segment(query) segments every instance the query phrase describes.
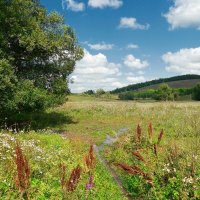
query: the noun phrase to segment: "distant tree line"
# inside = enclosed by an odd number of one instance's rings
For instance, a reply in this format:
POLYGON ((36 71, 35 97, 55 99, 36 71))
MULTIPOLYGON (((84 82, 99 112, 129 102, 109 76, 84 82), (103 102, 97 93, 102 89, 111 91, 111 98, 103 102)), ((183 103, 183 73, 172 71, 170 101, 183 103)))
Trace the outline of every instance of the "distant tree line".
POLYGON ((107 92, 105 91, 101 88, 97 89, 96 91, 92 90, 88 90, 84 92, 83 91, 83 95, 93 96, 97 98, 101 98, 110 99, 112 98, 112 96, 110 92, 107 92))
POLYGON ((116 90, 111 91, 112 94, 118 94, 124 92, 132 91, 140 89, 146 87, 154 85, 159 84, 175 81, 188 80, 196 79, 200 79, 200 75, 192 75, 188 74, 188 75, 177 76, 168 78, 164 78, 156 80, 149 81, 142 83, 135 84, 120 88, 114 89, 116 90))
POLYGON ((178 100, 182 98, 180 97, 188 96, 190 95, 192 100, 200 100, 200 83, 198 83, 195 87, 191 88, 184 88, 174 89, 168 86, 168 84, 164 83, 166 84, 161 84, 158 89, 152 89, 136 91, 123 92, 118 95, 119 99, 122 100, 126 100, 145 99, 151 99, 161 101, 165 101, 178 100))

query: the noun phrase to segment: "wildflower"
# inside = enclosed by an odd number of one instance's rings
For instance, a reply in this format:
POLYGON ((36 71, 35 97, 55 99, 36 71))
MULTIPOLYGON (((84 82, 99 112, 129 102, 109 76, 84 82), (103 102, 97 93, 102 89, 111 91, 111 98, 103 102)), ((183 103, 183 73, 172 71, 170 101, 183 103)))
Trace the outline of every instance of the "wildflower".
POLYGON ((192 156, 194 160, 197 160, 198 156, 196 155, 194 155, 192 156))
POLYGON ((165 172, 170 173, 171 171, 169 167, 171 165, 168 163, 166 164, 164 164, 164 168, 162 170, 165 172))
POLYGON ((119 167, 125 171, 126 173, 134 175, 139 175, 143 177, 145 180, 146 178, 146 182, 152 186, 153 186, 153 179, 149 176, 150 175, 146 173, 139 168, 140 167, 134 166, 130 166, 126 164, 122 163, 113 163, 114 165, 119 167))
POLYGON ((172 169, 175 171, 173 172, 176 172, 176 168, 172 169))
POLYGON ((68 181, 65 179, 65 175, 66 167, 62 164, 60 165, 61 171, 61 186, 64 194, 67 192, 65 191, 69 192, 73 192, 76 188, 80 179, 81 173, 81 167, 79 165, 75 168, 72 171, 70 177, 68 181))
POLYGON ((181 180, 185 183, 188 184, 192 184, 194 181, 192 177, 191 176, 189 177, 185 177, 181 180))
POLYGON ((144 163, 145 161, 142 155, 137 151, 132 153, 133 155, 134 156, 139 160, 143 161, 144 163))
POLYGON ((96 165, 96 158, 95 160, 93 145, 91 145, 90 148, 88 155, 86 155, 84 159, 84 164, 87 172, 88 171, 94 169, 96 165))
POLYGON ((73 169, 70 177, 67 183, 67 188, 68 192, 72 191, 71 192, 75 190, 79 181, 81 173, 81 169, 79 165, 74 169, 73 169))
POLYGON ((154 144, 153 149, 155 156, 159 155, 158 154, 157 149, 157 144, 154 144))
POLYGON ((21 148, 18 143, 16 147, 16 158, 15 162, 17 167, 17 174, 15 178, 15 182, 21 194, 21 199, 23 196, 26 200, 28 197, 28 195, 27 190, 29 186, 30 170, 27 159, 23 153, 21 148))
POLYGON ((152 139, 153 133, 153 128, 152 123, 149 123, 148 129, 149 139, 152 139))
POLYGON ((137 129, 137 133, 136 131, 137 135, 138 142, 141 142, 142 129, 141 128, 139 124, 138 123, 137 129))
POLYGON ((88 190, 92 189, 94 185, 93 184, 93 177, 91 176, 90 175, 89 182, 90 183, 86 184, 86 190, 88 190))
POLYGON ((164 133, 163 129, 162 129, 158 137, 157 145, 158 144, 159 145, 162 139, 164 133))

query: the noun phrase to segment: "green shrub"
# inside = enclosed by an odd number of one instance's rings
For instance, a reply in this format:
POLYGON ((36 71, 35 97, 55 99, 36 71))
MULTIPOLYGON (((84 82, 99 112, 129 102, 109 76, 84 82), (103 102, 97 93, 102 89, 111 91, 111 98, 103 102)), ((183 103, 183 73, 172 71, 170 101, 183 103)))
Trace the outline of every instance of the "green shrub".
POLYGON ((88 90, 86 91, 82 94, 90 95, 94 95, 96 93, 92 90, 88 90))
POLYGON ((123 92, 125 93, 120 93, 118 96, 119 99, 122 100, 134 100, 134 94, 131 92, 123 92))
POLYGON ((198 83, 193 89, 192 97, 195 101, 196 100, 200 101, 200 83, 198 83))
POLYGON ((47 105, 47 99, 48 101, 47 93, 46 91, 35 87, 32 81, 26 80, 24 81, 18 85, 18 89, 15 96, 15 101, 16 107, 19 112, 32 112, 41 111, 45 109, 47 105))
POLYGON ((173 95, 172 89, 167 85, 169 84, 164 84, 160 85, 158 90, 157 93, 156 99, 159 100, 165 101, 169 100, 173 100, 174 96, 173 95))
POLYGON ((106 93, 103 89, 98 89, 96 92, 96 97, 99 97, 106 93))

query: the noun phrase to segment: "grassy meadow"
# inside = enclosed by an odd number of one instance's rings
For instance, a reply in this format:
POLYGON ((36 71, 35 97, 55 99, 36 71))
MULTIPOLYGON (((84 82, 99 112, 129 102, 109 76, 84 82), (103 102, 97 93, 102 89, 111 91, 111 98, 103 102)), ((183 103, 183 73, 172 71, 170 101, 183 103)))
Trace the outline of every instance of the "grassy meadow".
POLYGON ((26 131, 21 130, 19 133, 12 133, 8 131, 1 131, 0 136, 0 199, 45 199, 74 199, 97 199, 108 200, 135 199, 200 199, 200 102, 147 102, 123 101, 111 99, 99 99, 91 97, 78 96, 70 96, 68 101, 61 106, 49 109, 43 113, 36 113, 31 115, 31 124, 26 131), (27 160, 30 170, 30 174, 27 179, 28 184, 24 186, 16 183, 16 178, 19 173, 17 166, 16 144, 18 144, 27 160), (63 188, 64 179, 68 180, 72 171, 79 165, 81 169, 81 175, 74 181, 76 182, 73 191, 65 190, 63 188), (109 135, 114 141, 109 145, 105 145, 96 152, 89 151, 90 145, 94 144, 98 147, 102 145, 109 135), (92 168, 87 162, 87 155, 93 154, 95 163, 92 168), (116 133, 123 128, 127 130, 116 136, 116 133), (62 166, 65 166, 65 177, 62 173, 62 166), (123 194, 127 192, 127 196, 123 194), (23 195, 25 192, 27 196, 23 195))

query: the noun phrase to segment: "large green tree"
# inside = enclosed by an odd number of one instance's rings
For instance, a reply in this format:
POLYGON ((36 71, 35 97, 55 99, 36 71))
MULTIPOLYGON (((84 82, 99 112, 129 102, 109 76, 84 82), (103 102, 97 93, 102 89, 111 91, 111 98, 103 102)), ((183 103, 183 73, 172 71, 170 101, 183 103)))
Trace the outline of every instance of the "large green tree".
MULTIPOLYGON (((35 86, 39 87, 46 88, 50 91, 58 93, 59 88, 54 86, 59 84, 57 83, 62 83, 62 93, 63 91, 63 82, 66 82, 69 74, 73 72, 76 61, 82 58, 83 52, 78 44, 74 33, 71 27, 67 26, 64 21, 64 18, 57 13, 56 12, 48 13, 45 8, 41 6, 38 0, 0 0, 0 59, 7 59, 12 66, 15 73, 19 80, 29 79, 33 81, 35 86)), ((67 90, 67 83, 66 85, 66 92, 67 90)))
POLYGON ((46 9, 40 4, 39 0, 0 0, 0 122, 6 117, 10 118, 16 113, 40 111, 50 105, 57 103, 61 103, 64 96, 69 90, 67 85, 69 75, 73 72, 76 61, 82 58, 83 54, 83 50, 78 44, 76 37, 71 27, 65 24, 64 18, 55 12, 48 13, 46 9))

